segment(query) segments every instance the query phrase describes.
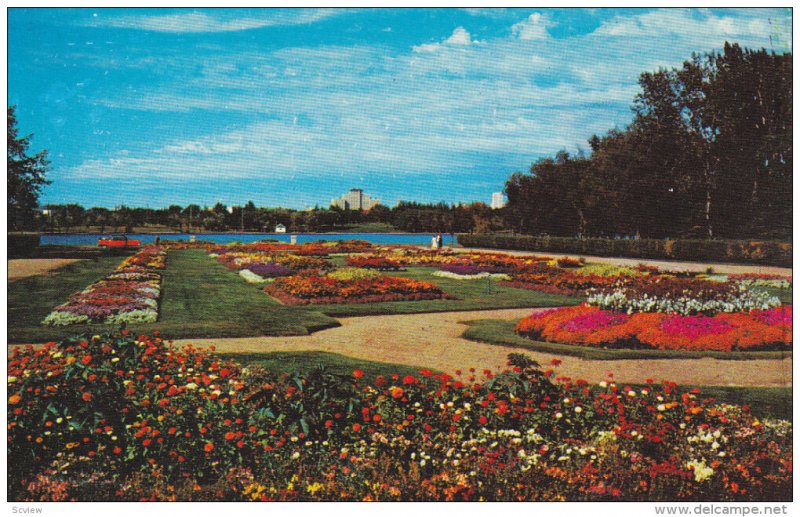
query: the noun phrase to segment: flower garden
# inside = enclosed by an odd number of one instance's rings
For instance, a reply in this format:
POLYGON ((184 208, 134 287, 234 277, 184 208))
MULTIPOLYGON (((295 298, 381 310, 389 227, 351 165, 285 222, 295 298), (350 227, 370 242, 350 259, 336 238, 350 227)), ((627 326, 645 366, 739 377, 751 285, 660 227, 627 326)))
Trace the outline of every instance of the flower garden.
POLYGON ((785 421, 755 418, 746 407, 719 404, 696 391, 686 392, 669 383, 633 387, 614 383, 612 378, 597 385, 557 376, 522 356, 511 355, 507 372, 453 372, 454 376, 421 370, 418 375, 366 377, 360 369, 345 377, 317 369, 305 376, 277 376, 257 367, 243 367, 190 345, 180 349, 156 336, 137 336, 125 331, 120 335, 82 336, 38 348, 17 349, 10 355, 7 382, 8 498, 17 501, 144 501, 201 500, 256 501, 348 500, 445 501, 792 501, 792 425, 785 421))
POLYGON ((150 322, 155 322, 158 318, 158 303, 161 287, 161 272, 166 266, 166 253, 158 248, 150 246, 127 258, 109 275, 80 292, 70 295, 67 302, 55 308, 43 321, 45 325, 60 326, 93 323, 120 324, 150 322))

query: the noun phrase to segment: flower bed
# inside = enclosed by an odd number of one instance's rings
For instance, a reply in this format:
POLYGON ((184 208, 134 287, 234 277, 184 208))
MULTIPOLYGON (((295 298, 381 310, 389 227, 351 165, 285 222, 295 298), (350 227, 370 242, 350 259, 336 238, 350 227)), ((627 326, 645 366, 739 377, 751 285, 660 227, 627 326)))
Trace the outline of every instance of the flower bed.
POLYGON ((536 290, 549 293, 571 296, 585 296, 590 289, 609 288, 625 285, 630 281, 631 277, 624 275, 607 276, 592 274, 581 274, 573 270, 567 270, 541 264, 536 266, 532 271, 515 274, 510 281, 501 283, 505 286, 536 290))
POLYGON ((434 271, 433 276, 458 280, 476 280, 490 278, 497 280, 510 280, 511 277, 503 273, 498 273, 482 272, 471 274, 460 274, 446 270, 434 271))
POLYGON ((264 291, 284 303, 290 305, 354 303, 373 303, 389 301, 445 299, 450 297, 433 284, 406 278, 383 276, 346 279, 320 275, 318 272, 276 279, 273 283, 265 287, 264 291))
POLYGON ((532 339, 583 346, 592 346, 612 348, 651 348, 665 350, 721 351, 790 350, 792 343, 792 306, 786 306, 762 311, 758 310, 741 313, 720 313, 714 316, 685 316, 677 314, 653 313, 637 313, 630 315, 585 305, 541 311, 521 320, 515 328, 515 332, 532 339))
POLYGON ((763 292, 749 290, 741 285, 703 280, 666 277, 643 277, 630 280, 621 286, 611 286, 598 289, 588 297, 587 302, 600 308, 628 313, 643 312, 675 313, 683 315, 703 314, 710 315, 719 312, 738 312, 754 310, 765 310, 780 306, 780 299, 763 292))
POLYGON ((746 287, 766 287, 784 289, 792 288, 792 278, 779 275, 747 273, 745 274, 734 274, 727 277, 728 281, 735 282, 746 287))
POLYGON ((82 337, 15 352, 9 357, 7 387, 7 488, 10 501, 79 500, 83 501, 212 500, 243 501, 297 500, 506 501, 792 501, 792 426, 790 422, 756 419, 746 407, 718 405, 695 392, 681 392, 672 382, 636 390, 609 382, 590 387, 585 381, 556 380, 524 357, 511 356, 511 369, 503 373, 431 374, 366 378, 359 369, 347 377, 317 370, 308 376, 276 376, 257 367, 242 368, 189 346, 178 349, 155 337, 125 335, 82 337))
POLYGON ((382 270, 400 270, 402 266, 400 263, 381 256, 372 255, 370 256, 349 256, 346 260, 347 264, 356 268, 364 268, 382 270))
POLYGON ((161 271, 166 265, 166 253, 153 246, 147 246, 137 253, 125 259, 111 274, 80 292, 71 294, 66 303, 58 306, 41 322, 45 325, 62 326, 75 324, 104 323, 110 324, 156 322, 158 317, 158 303, 161 285, 161 271))

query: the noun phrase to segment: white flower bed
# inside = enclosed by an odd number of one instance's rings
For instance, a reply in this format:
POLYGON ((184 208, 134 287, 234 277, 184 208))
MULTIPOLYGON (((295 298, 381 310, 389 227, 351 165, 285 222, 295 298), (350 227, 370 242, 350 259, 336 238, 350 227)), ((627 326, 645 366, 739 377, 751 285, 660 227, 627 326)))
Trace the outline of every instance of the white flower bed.
POLYGON ((461 275, 447 271, 438 270, 431 274, 434 276, 459 280, 473 280, 489 278, 499 280, 510 280, 510 276, 502 273, 492 273, 484 272, 471 275, 461 275))
POLYGON ((273 279, 266 279, 258 275, 247 269, 239 270, 239 274, 246 282, 255 284, 260 283, 266 283, 273 279))
POLYGON ((587 303, 604 309, 631 314, 639 312, 650 312, 673 313, 684 315, 723 312, 729 313, 736 312, 744 312, 756 309, 763 310, 779 307, 781 303, 778 298, 762 292, 748 291, 743 289, 738 294, 727 299, 718 299, 702 301, 689 297, 667 298, 658 298, 645 296, 637 297, 628 297, 624 291, 618 290, 608 294, 597 293, 590 295, 587 299, 587 303))

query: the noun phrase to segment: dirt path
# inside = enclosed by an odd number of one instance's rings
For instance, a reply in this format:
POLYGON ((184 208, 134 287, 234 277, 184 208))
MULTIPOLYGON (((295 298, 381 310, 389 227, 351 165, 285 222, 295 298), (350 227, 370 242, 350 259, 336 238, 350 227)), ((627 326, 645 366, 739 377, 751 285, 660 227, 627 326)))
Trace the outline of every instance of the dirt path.
POLYGON ((466 371, 471 367, 481 370, 487 368, 497 371, 504 369, 508 353, 525 353, 544 365, 557 357, 564 362, 557 370, 560 374, 595 382, 605 380, 610 371, 617 382, 643 382, 647 379, 673 381, 681 384, 755 386, 792 386, 792 360, 723 361, 714 359, 662 360, 629 360, 595 361, 472 342, 459 337, 467 326, 458 322, 476 319, 518 319, 531 313, 533 309, 504 309, 479 311, 344 318, 340 319, 342 326, 317 332, 309 336, 237 338, 183 340, 175 342, 209 346, 215 344, 217 352, 226 353, 326 351, 360 359, 432 368, 451 373, 458 369, 466 371))
POLYGON ((13 282, 27 277, 46 274, 53 270, 72 263, 76 262, 81 259, 11 259, 7 261, 8 271, 8 282, 13 282))
POLYGON ((500 253, 517 256, 533 255, 559 257, 565 256, 576 259, 583 257, 588 262, 595 262, 606 263, 624 266, 635 266, 642 263, 658 267, 660 269, 703 272, 711 266, 716 273, 725 274, 758 273, 763 274, 775 274, 785 276, 792 276, 792 268, 756 265, 705 263, 661 260, 634 258, 609 257, 541 252, 536 252, 490 249, 481 248, 452 248, 457 252, 469 252, 500 253))

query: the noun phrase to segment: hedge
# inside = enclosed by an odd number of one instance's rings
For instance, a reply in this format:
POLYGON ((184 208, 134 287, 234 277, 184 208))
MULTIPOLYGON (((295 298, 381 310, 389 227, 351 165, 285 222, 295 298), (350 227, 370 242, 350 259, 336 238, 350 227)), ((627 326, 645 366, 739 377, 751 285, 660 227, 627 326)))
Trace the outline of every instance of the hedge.
POLYGON ((588 255, 677 260, 721 262, 733 262, 792 267, 792 243, 769 241, 714 240, 687 239, 683 240, 582 238, 499 234, 462 234, 457 237, 460 244, 466 247, 489 248, 588 255))
POLYGON ((24 257, 31 256, 39 246, 40 242, 40 236, 37 234, 12 234, 7 234, 8 253, 9 257, 24 257))

